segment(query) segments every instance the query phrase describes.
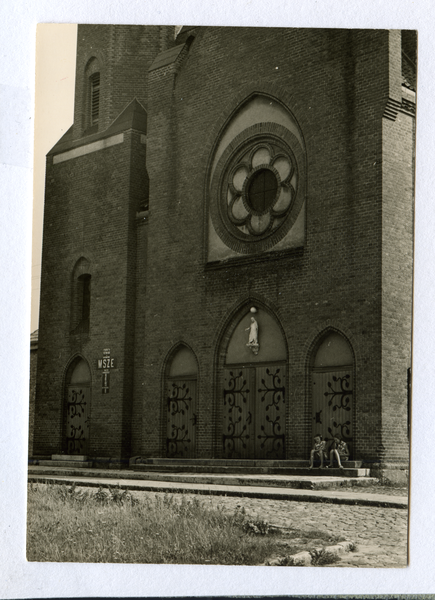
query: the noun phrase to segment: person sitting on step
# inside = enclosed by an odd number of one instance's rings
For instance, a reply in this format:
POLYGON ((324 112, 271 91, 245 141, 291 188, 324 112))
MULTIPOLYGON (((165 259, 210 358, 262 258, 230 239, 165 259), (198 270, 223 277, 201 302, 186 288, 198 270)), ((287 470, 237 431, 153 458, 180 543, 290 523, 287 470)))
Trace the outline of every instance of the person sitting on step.
POLYGON ((310 455, 310 464, 309 469, 313 468, 314 459, 316 454, 320 459, 320 468, 323 468, 323 461, 325 445, 325 441, 322 440, 322 436, 318 433, 314 438, 313 448, 310 455))
POLYGON ((341 459, 348 460, 349 456, 349 450, 347 444, 337 435, 335 435, 332 444, 330 448, 330 458, 329 465, 326 467, 333 468, 334 456, 337 460, 339 469, 344 469, 341 463, 341 459))

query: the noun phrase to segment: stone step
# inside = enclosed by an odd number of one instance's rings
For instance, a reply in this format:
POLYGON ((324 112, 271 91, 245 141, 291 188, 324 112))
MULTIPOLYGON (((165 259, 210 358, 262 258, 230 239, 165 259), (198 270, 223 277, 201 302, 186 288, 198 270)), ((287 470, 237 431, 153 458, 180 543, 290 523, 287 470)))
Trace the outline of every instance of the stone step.
POLYGON ((162 465, 150 464, 135 464, 129 468, 136 472, 146 472, 151 473, 155 472, 174 473, 216 474, 251 475, 261 474, 266 475, 299 476, 305 476, 316 477, 321 476, 326 477, 331 476, 366 477, 370 476, 370 469, 362 468, 348 468, 347 466, 343 469, 325 469, 302 467, 265 467, 253 466, 249 467, 243 466, 192 465, 172 465, 166 464, 162 465))
MULTIPOLYGON (((235 466, 240 467, 309 467, 309 460, 270 460, 248 459, 206 459, 152 458, 132 457, 129 462, 129 466, 133 466, 141 464, 148 465, 162 465, 178 466, 182 465, 197 466, 226 466, 231 467, 235 466)), ((347 468, 361 468, 364 461, 346 461, 342 463, 347 468)))
POLYGON ((38 463, 39 465, 49 467, 70 467, 82 469, 87 468, 91 468, 93 465, 92 461, 85 461, 67 460, 61 459, 63 460, 39 460, 38 463))
POLYGON ((88 459, 88 457, 83 455, 73 455, 59 454, 55 454, 51 456, 51 459, 57 461, 79 462, 86 462, 88 459))
MULTIPOLYGON (((362 461, 350 461, 343 463, 344 469, 330 469, 308 468, 308 461, 262 461, 248 460, 244 461, 216 460, 192 460, 146 459, 137 461, 129 467, 130 471, 149 473, 195 474, 248 475, 306 476, 313 477, 344 476, 358 478, 370 476, 370 469, 360 467, 362 461)), ((39 460, 38 465, 46 467, 78 468, 82 469, 101 468, 101 464, 95 465, 92 460, 67 460, 63 457, 60 461, 56 456, 56 460, 39 460)))
POLYGON ((376 478, 347 476, 346 470, 317 470, 321 472, 314 475, 314 471, 309 471, 309 475, 285 475, 217 474, 145 472, 125 470, 115 472, 106 470, 94 469, 80 469, 76 464, 75 468, 63 468, 36 466, 29 466, 29 478, 36 474, 39 478, 52 476, 63 477, 76 477, 83 480, 90 478, 99 478, 104 486, 104 479, 136 480, 198 485, 220 485, 242 487, 266 487, 309 490, 316 490, 339 488, 346 488, 369 485, 377 481, 376 478))

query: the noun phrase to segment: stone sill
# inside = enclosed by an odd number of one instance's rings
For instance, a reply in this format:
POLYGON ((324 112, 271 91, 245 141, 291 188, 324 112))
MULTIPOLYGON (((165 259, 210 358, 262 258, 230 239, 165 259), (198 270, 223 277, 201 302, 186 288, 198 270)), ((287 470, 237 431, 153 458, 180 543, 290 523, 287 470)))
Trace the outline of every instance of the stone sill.
POLYGON ((205 270, 216 270, 230 267, 247 265, 288 259, 296 261, 303 258, 305 248, 301 247, 290 250, 271 252, 233 257, 219 261, 208 262, 205 266, 205 270))

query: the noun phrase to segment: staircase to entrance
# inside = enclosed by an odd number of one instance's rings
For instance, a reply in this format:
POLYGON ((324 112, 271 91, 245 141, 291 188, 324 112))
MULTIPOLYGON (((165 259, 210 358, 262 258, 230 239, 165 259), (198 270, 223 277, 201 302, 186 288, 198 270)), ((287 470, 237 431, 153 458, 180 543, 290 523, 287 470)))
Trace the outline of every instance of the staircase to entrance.
POLYGON ((63 455, 53 455, 51 460, 41 458, 29 466, 29 475, 48 476, 75 476, 83 478, 99 478, 116 477, 125 479, 161 482, 201 486, 235 486, 303 489, 307 490, 341 488, 370 485, 378 480, 370 476, 370 469, 363 466, 363 461, 348 461, 343 463, 344 469, 315 468, 309 470, 309 462, 305 460, 214 459, 196 459, 152 458, 135 457, 130 459, 128 467, 104 467, 100 461, 95 461, 85 456, 70 457, 63 455))
POLYGON ((308 476, 313 477, 320 476, 325 477, 329 476, 370 477, 370 469, 363 467, 363 461, 351 461, 343 462, 344 469, 334 468, 317 468, 309 469, 309 460, 269 460, 247 459, 185 459, 149 458, 133 457, 129 463, 129 468, 137 472, 195 473, 200 474, 278 475, 289 476, 308 476))
POLYGON ((317 468, 309 469, 309 461, 305 460, 210 459, 182 459, 146 458, 136 457, 130 460, 129 470, 142 475, 148 479, 155 479, 176 482, 238 486, 252 486, 303 489, 325 489, 343 487, 363 486, 373 484, 376 480, 370 476, 370 469, 363 467, 362 461, 349 461, 343 463, 344 468, 317 468))

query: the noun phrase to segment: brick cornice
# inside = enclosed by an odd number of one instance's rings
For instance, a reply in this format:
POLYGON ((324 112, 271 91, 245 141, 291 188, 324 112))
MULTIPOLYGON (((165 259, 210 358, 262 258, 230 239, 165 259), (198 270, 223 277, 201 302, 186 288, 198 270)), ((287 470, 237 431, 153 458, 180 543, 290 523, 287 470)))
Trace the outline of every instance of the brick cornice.
POLYGON ((391 98, 389 98, 385 106, 383 114, 383 117, 393 121, 395 121, 398 113, 401 108, 401 102, 399 102, 391 98))

